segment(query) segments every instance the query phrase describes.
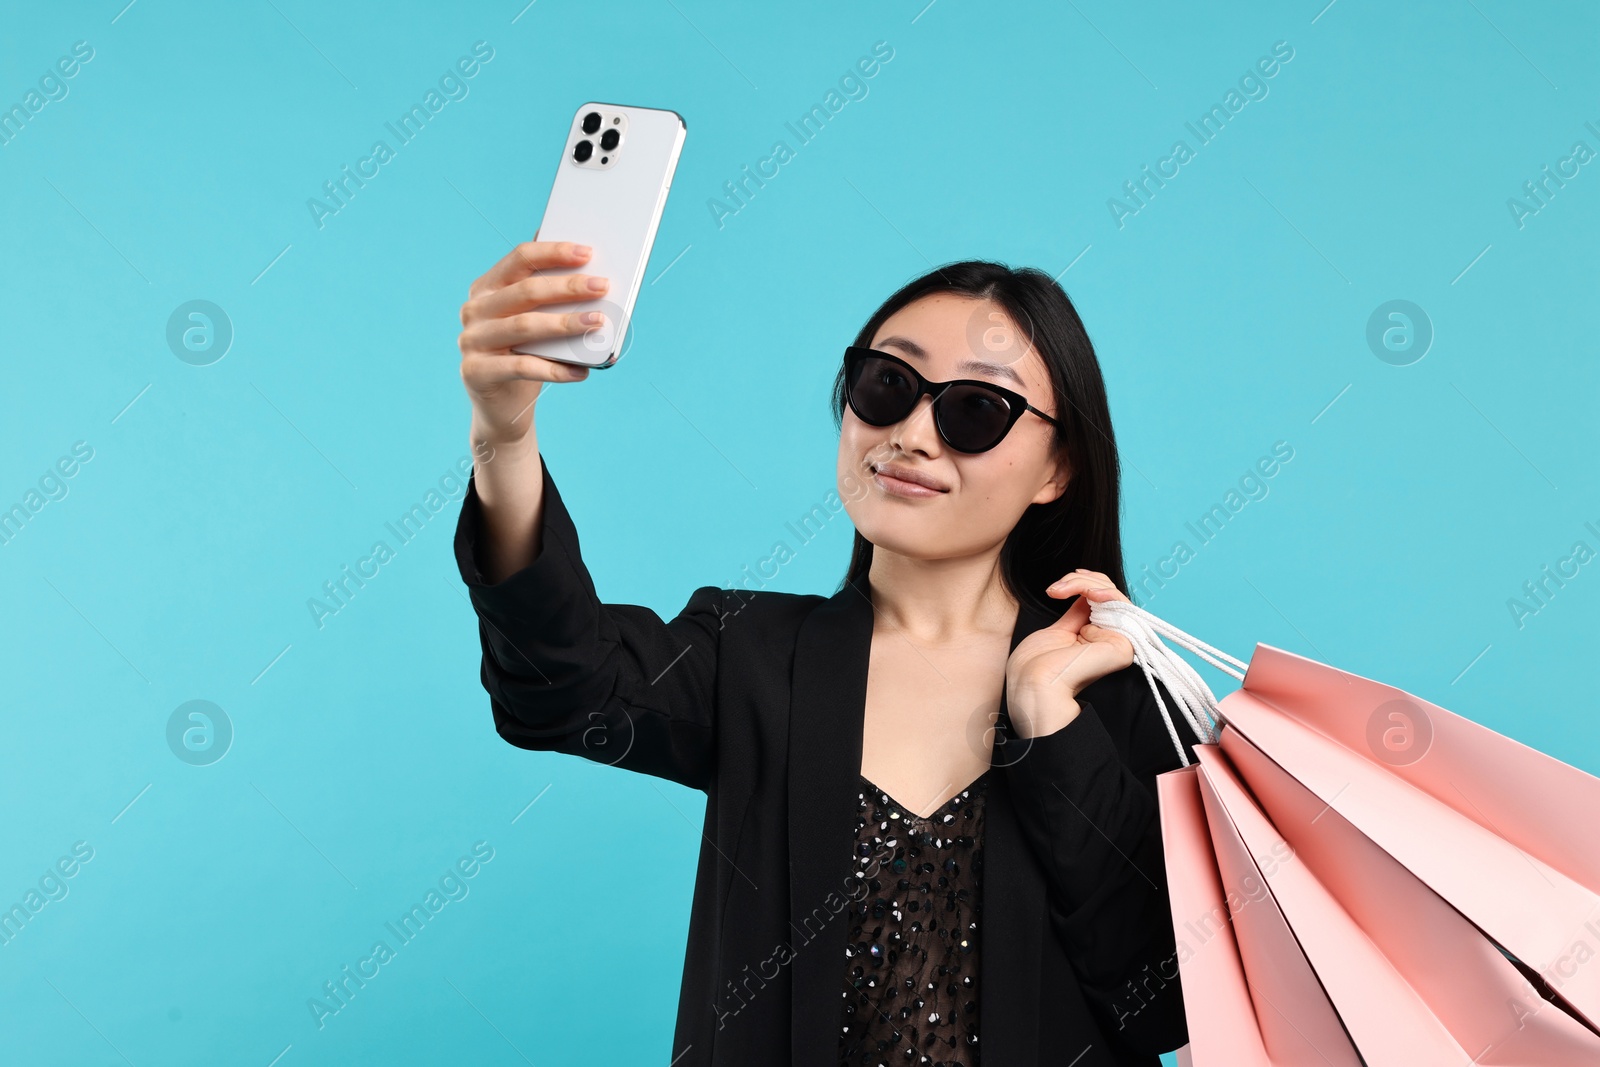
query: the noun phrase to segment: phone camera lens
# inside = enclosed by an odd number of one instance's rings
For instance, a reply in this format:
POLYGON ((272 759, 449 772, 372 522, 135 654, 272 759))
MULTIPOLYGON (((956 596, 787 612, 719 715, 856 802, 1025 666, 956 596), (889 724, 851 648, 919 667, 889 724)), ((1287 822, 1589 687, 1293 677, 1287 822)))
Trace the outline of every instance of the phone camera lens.
POLYGON ((602 122, 601 115, 597 112, 590 112, 584 116, 582 127, 584 133, 591 135, 598 131, 602 122))
POLYGON ((610 151, 616 147, 620 139, 620 135, 618 131, 614 129, 607 129, 600 139, 600 146, 603 150, 610 151))
POLYGON ((576 145, 573 152, 574 159, 580 163, 585 162, 592 156, 593 150, 593 143, 587 140, 583 140, 576 145))

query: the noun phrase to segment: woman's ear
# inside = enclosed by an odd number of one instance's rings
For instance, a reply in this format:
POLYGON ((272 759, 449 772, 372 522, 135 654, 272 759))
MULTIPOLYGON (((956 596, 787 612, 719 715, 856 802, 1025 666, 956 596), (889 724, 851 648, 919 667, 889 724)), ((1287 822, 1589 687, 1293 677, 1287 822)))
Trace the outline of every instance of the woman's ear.
POLYGON ((1052 502, 1059 498, 1066 490, 1070 483, 1072 472, 1069 458, 1063 455, 1057 462, 1055 471, 1051 478, 1038 492, 1032 502, 1036 504, 1043 504, 1052 502))

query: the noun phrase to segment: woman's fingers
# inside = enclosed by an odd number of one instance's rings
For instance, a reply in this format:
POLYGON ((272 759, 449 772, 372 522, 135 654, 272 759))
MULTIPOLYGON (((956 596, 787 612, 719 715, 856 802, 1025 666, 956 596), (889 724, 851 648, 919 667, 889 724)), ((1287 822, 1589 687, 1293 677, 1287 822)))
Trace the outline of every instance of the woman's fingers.
POLYGON ((1080 633, 1089 622, 1090 606, 1088 600, 1080 596, 1063 615, 1058 624, 1071 633, 1080 633))
POLYGON ((510 350, 515 347, 582 334, 605 323, 602 312, 549 312, 534 310, 548 305, 593 299, 609 290, 607 279, 579 273, 538 274, 553 269, 571 270, 591 258, 590 248, 571 242, 550 242, 534 240, 518 244, 471 286, 460 315, 463 328, 457 342, 462 356, 461 377, 477 402, 508 395, 501 387, 512 382, 572 382, 588 377, 589 368, 510 350))
POLYGON ((1060 598, 1081 594, 1082 599, 1101 601, 1127 598, 1104 573, 1081 570, 1075 571, 1049 586, 1046 591, 1048 595, 1060 598))
POLYGON ((534 276, 521 279, 470 298, 462 309, 463 326, 478 319, 502 318, 554 303, 569 303, 594 299, 609 291, 609 279, 584 273, 558 276, 534 276))
POLYGON ((604 315, 600 311, 558 313, 528 312, 509 316, 476 320, 468 324, 462 332, 460 343, 464 354, 468 351, 487 353, 499 352, 528 343, 585 333, 604 324, 604 315))
POLYGON ((510 353, 474 354, 464 357, 461 366, 461 376, 466 386, 473 392, 483 393, 495 386, 514 381, 569 382, 585 379, 589 373, 588 367, 562 363, 527 354, 510 353))
POLYGON ((1124 636, 1114 630, 1107 630, 1089 621, 1090 603, 1129 599, 1103 573, 1080 568, 1048 587, 1048 595, 1062 598, 1077 595, 1077 599, 1063 616, 1066 628, 1084 640, 1127 646, 1131 651, 1131 645, 1124 636))
POLYGON ((582 265, 592 254, 590 247, 570 242, 550 242, 533 240, 518 244, 487 272, 475 281, 469 289, 469 297, 476 297, 527 277, 537 270, 582 265))
POLYGON ((570 382, 587 378, 589 368, 529 354, 510 352, 511 348, 529 343, 582 333, 603 324, 604 317, 600 312, 568 313, 564 314, 530 312, 508 317, 477 320, 463 329, 459 341, 462 357, 461 376, 468 387, 477 390, 510 381, 570 382))

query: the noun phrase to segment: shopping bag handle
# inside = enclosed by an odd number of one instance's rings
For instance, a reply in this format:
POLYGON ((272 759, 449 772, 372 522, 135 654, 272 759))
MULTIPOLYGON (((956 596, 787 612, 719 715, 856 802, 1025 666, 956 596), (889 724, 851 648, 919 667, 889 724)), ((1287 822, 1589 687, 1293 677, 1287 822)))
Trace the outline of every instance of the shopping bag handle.
POLYGON ((1248 664, 1198 639, 1127 600, 1090 602, 1090 623, 1125 636, 1133 646, 1135 662, 1140 665, 1161 712, 1162 717, 1183 767, 1190 763, 1168 709, 1155 682, 1158 677, 1179 705, 1179 710, 1202 743, 1217 743, 1223 718, 1217 699, 1196 671, 1161 640, 1163 636, 1242 682, 1248 664))

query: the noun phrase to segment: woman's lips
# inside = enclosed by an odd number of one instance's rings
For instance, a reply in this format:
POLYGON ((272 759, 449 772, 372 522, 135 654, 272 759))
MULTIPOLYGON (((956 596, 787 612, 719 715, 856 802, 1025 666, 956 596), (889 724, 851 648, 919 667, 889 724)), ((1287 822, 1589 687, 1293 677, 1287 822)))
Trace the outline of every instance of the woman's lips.
POLYGON ((893 495, 911 498, 933 497, 943 495, 943 491, 930 488, 917 483, 895 478, 881 471, 874 470, 873 481, 884 491, 893 495))

